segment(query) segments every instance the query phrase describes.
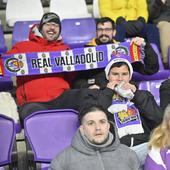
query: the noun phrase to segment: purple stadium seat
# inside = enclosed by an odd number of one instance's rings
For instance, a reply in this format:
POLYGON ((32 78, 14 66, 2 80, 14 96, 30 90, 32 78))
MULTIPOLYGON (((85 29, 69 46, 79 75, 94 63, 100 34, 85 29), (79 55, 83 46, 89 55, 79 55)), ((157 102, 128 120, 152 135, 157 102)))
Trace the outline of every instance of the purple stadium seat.
POLYGON ((3 91, 5 91, 12 90, 13 86, 13 81, 12 83, 11 77, 1 77, 0 75, 0 92, 3 91))
POLYGON ((155 44, 151 44, 154 50, 157 54, 158 55, 159 67, 159 71, 156 73, 152 75, 143 75, 139 73, 135 72, 133 75, 133 80, 137 81, 150 80, 154 80, 167 79, 170 75, 170 70, 165 70, 163 64, 161 55, 156 45, 155 44))
MULTIPOLYGON (((78 122, 77 115, 78 113, 76 111, 68 109, 60 109, 56 110, 48 110, 36 112, 29 116, 25 119, 24 124, 25 135, 27 142, 27 150, 30 154, 28 147, 29 146, 30 146, 34 159, 32 163, 38 162, 45 163, 43 167, 43 169, 47 169, 52 159, 65 148, 70 145, 72 138, 78 127, 78 122)), ((32 165, 30 166, 34 166, 36 165, 32 165)))
POLYGON ((66 44, 71 45, 69 46, 73 48, 80 47, 84 47, 84 45, 90 41, 90 40, 96 36, 96 29, 95 22, 94 18, 79 18, 75 19, 63 19, 62 22, 62 30, 61 35, 62 33, 63 40, 66 44))
POLYGON ((10 165, 11 164, 12 166, 12 161, 13 161, 12 159, 13 149, 15 141, 15 128, 14 121, 12 119, 1 114, 0 115, 0 167, 2 167, 6 165, 10 165))
POLYGON ((15 22, 13 29, 12 40, 12 46, 18 42, 19 42, 23 41, 28 40, 29 32, 30 28, 35 24, 39 23, 39 21, 19 21, 15 22))
POLYGON ((160 101, 159 88, 161 84, 165 79, 161 79, 163 80, 155 80, 145 81, 141 81, 139 85, 139 89, 144 90, 146 90, 150 91, 153 95, 158 105, 160 104, 160 101))
POLYGON ((0 26, 0 56, 3 52, 4 54, 7 50, 7 47, 5 43, 5 37, 4 39, 3 29, 1 25, 0 26))

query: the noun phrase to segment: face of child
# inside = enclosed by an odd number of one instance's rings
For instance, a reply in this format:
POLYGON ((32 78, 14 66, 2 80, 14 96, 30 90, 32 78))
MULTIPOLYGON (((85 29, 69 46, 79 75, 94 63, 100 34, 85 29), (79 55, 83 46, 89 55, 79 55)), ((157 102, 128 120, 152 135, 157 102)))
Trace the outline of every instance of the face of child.
POLYGON ((122 81, 127 82, 125 83, 129 83, 130 79, 130 75, 129 70, 127 65, 123 65, 119 67, 114 67, 110 69, 108 76, 109 83, 110 82, 116 82, 118 84, 122 81))

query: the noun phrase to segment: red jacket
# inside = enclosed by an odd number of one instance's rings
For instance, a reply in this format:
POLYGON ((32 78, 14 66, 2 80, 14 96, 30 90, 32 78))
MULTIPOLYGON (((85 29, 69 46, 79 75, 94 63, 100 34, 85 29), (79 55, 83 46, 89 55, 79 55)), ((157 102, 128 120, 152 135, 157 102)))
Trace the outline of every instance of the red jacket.
MULTIPOLYGON (((26 76, 18 76, 17 79, 17 88, 16 93, 19 106, 20 105, 30 102, 43 102, 51 100, 57 97, 63 93, 66 90, 70 88, 68 81, 69 81, 69 76, 68 78, 69 73, 59 73, 57 74, 36 75, 26 76)), ((32 52, 53 51, 57 51, 69 49, 70 48, 61 41, 63 40, 59 40, 52 42, 50 42, 43 38, 37 35, 36 36, 35 30, 39 33, 36 25, 35 24, 30 31, 29 37, 29 41, 26 41, 20 42, 13 46, 13 48, 7 53, 10 54, 19 53, 32 52)))

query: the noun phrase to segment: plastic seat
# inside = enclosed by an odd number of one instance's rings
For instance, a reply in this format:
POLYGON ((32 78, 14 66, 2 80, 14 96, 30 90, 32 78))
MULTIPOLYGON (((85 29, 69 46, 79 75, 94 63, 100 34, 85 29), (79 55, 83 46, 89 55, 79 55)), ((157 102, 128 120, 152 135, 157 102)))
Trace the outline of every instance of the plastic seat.
POLYGON ((50 12, 53 12, 59 15, 61 19, 72 18, 83 18, 90 17, 93 16, 89 13, 88 12, 87 6, 85 0, 71 0, 67 1, 63 0, 51 0, 50 3, 50 12))
POLYGON ((2 0, 3 3, 7 3, 8 0, 2 0))
POLYGON ((42 0, 9 0, 7 1, 6 10, 6 18, 7 24, 11 27, 13 27, 15 22, 18 21, 25 21, 36 20, 40 20, 43 14, 43 7, 41 1, 42 0))
POLYGON ((1 25, 0 26, 0 56, 3 52, 4 54, 7 50, 7 47, 5 41, 4 34, 3 33, 3 29, 1 25))
POLYGON ((41 21, 18 21, 16 22, 15 23, 13 28, 12 41, 12 46, 16 44, 18 42, 24 41, 28 40, 29 36, 29 32, 31 27, 35 24, 37 24, 41 21))
POLYGON ((24 122, 24 126, 25 134, 27 141, 29 145, 27 145, 27 153, 30 153, 30 149, 33 153, 33 162, 29 165, 31 166, 35 166, 34 163, 37 162, 46 163, 44 168, 42 169, 47 169, 52 159, 65 148, 71 144, 71 142, 72 138, 76 131, 78 127, 77 112, 73 110, 67 109, 62 110, 57 109, 59 110, 49 110, 36 112, 26 118, 24 122), (30 148, 29 147, 30 144, 30 148))
POLYGON ((166 80, 164 79, 160 80, 156 80, 144 81, 140 82, 139 87, 139 89, 144 90, 150 91, 154 97, 158 105, 160 104, 160 100, 159 89, 162 82, 166 80))
POLYGON ((101 16, 100 17, 99 4, 99 0, 93 0, 93 17, 96 18, 100 18, 101 16))
POLYGON ((96 36, 96 31, 95 20, 92 18, 80 18, 78 19, 66 19, 62 20, 62 33, 63 41, 67 44, 71 46, 72 48, 79 47, 84 47, 84 45, 90 41, 90 40, 96 36))
POLYGON ((0 75, 0 92, 3 91, 8 91, 13 89, 13 83, 11 77, 1 77, 0 75))
POLYGON ((15 126, 14 121, 10 118, 1 114, 0 115, 0 167, 2 167, 6 165, 10 165, 8 166, 17 168, 17 152, 13 153, 14 144, 16 144, 15 141, 15 134, 16 136, 15 130, 15 126), (14 162, 14 154, 16 158, 14 162))
POLYGON ((167 79, 170 75, 170 70, 165 70, 163 65, 162 58, 157 46, 155 44, 151 44, 155 52, 157 53, 158 57, 159 67, 159 71, 157 73, 150 75, 143 75, 139 73, 135 72, 133 74, 133 80, 137 81, 150 80, 154 80, 167 79))

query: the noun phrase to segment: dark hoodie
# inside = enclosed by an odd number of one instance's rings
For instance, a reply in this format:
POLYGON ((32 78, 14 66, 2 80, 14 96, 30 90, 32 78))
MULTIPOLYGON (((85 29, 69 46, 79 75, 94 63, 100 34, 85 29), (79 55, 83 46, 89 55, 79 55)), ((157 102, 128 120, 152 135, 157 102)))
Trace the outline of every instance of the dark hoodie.
POLYGON ((101 145, 97 145, 90 143, 86 137, 81 135, 80 131, 78 130, 74 138, 73 138, 71 146, 65 150, 51 162, 50 170, 114 170, 112 169, 119 170, 138 170, 139 168, 139 162, 137 157, 134 151, 133 151, 126 146, 122 144, 120 144, 117 133, 113 135, 110 132, 108 139, 105 143, 101 145))

